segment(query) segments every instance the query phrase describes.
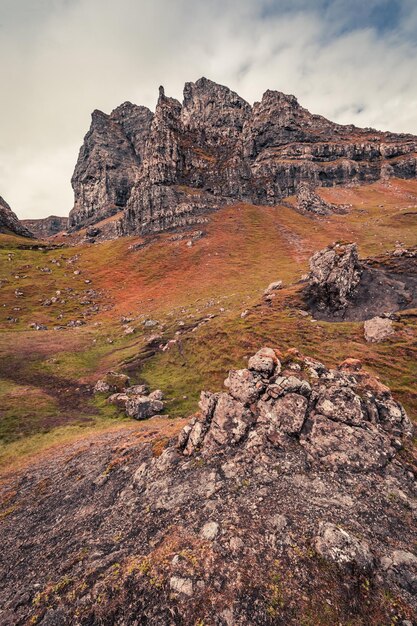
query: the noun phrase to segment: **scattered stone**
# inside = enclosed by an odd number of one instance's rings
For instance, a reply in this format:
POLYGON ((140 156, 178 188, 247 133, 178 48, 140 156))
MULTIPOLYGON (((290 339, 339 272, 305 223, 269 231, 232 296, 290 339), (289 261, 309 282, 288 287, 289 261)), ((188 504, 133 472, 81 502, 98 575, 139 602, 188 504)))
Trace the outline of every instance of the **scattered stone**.
POLYGON ((371 319, 364 322, 364 335, 367 342, 379 343, 383 341, 387 338, 394 333, 393 322, 389 318, 375 317, 371 319))
POLYGON ((43 331, 48 329, 46 325, 35 323, 31 323, 28 327, 38 331, 43 331))
POLYGON ((130 396, 126 404, 126 412, 128 416, 138 420, 144 420, 159 414, 164 410, 164 404, 162 401, 154 399, 148 396, 130 396))
POLYGON ((374 561, 367 543, 359 540, 345 530, 331 523, 325 522, 321 522, 315 541, 315 547, 319 555, 328 560, 342 566, 348 566, 360 569, 366 571, 372 569, 374 561))
POLYGON ((156 320, 148 319, 144 321, 144 324, 145 328, 150 328, 158 325, 158 321, 156 320))
MULTIPOLYGON (((127 387, 123 392, 129 395, 148 395, 149 393, 149 388, 147 385, 141 384, 143 385, 135 385, 127 387)), ((162 398, 154 398, 162 400, 164 398, 160 397, 162 398)), ((161 391, 160 393, 163 395, 161 391)))
POLYGON ((174 576, 170 578, 170 588, 176 593, 183 594, 190 597, 193 595, 193 584, 191 579, 186 578, 182 578, 174 576))
POLYGON ((203 527, 201 531, 201 535, 206 539, 209 540, 213 540, 218 535, 219 529, 219 524, 216 522, 211 521, 213 522, 207 522, 203 527))
POLYGON ((269 285, 264 292, 264 296, 266 296, 271 295, 274 291, 279 290, 282 288, 282 284, 283 284, 282 280, 278 280, 269 284, 269 285))
POLYGON ((78 320, 70 320, 67 324, 68 327, 79 327, 85 325, 86 322, 83 320, 76 319, 78 320))
POLYGON ((105 393, 110 392, 117 393, 123 391, 129 387, 130 381, 129 377, 127 375, 114 372, 110 370, 103 379, 98 380, 94 388, 94 393, 105 393))

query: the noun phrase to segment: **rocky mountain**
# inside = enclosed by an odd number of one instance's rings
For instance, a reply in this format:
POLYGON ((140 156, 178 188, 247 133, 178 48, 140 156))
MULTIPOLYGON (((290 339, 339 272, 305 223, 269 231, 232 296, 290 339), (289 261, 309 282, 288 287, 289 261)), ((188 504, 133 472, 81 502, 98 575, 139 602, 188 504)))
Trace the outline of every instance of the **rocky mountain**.
POLYGON ((5 200, 0 196, 0 233, 12 233, 26 237, 33 237, 33 235, 23 223, 19 221, 17 217, 5 200))
MULTIPOLYGON (((69 218, 69 228, 75 229, 96 223, 117 213, 117 233, 122 234, 155 232, 200 221, 202 213, 238 201, 270 205, 278 204, 284 198, 297 192, 302 184, 308 183, 309 187, 368 182, 391 177, 414 178, 417 172, 417 138, 411 135, 391 133, 336 124, 303 108, 294 97, 275 91, 267 91, 261 101, 251 106, 234 92, 205 78, 185 84, 183 102, 167 97, 161 87, 155 112, 126 102, 108 115, 98 111, 93 112, 91 127, 85 138, 72 179, 76 202, 69 218)), ((316 212, 323 212, 322 206, 316 212)))
POLYGON ((47 238, 67 229, 68 222, 68 218, 60 216, 48 216, 50 217, 39 219, 34 219, 22 220, 21 223, 25 226, 39 239, 47 238))
POLYGON ((248 360, 248 368, 230 371, 222 393, 202 392, 199 412, 164 450, 122 432, 107 433, 93 443, 84 442, 32 465, 3 486, 8 508, 4 516, 1 561, 1 623, 8 626, 32 623, 44 626, 85 625, 156 625, 258 626, 314 624, 354 624, 370 626, 389 624, 413 625, 417 614, 417 557, 415 547, 415 523, 417 511, 416 462, 411 450, 412 426, 402 406, 394 400, 389 389, 363 369, 359 360, 347 359, 335 370, 292 349, 284 353, 265 347, 248 360))

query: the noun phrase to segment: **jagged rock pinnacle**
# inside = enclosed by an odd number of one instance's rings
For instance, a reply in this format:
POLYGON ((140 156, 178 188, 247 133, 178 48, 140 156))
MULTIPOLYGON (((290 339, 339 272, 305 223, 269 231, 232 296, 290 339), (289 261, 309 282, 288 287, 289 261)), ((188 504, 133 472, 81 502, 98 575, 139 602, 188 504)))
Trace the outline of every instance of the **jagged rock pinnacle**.
POLYGON ((183 103, 168 97, 161 85, 155 116, 144 107, 126 106, 118 107, 110 116, 97 112, 93 114, 92 124, 82 147, 72 180, 76 202, 70 216, 70 228, 78 228, 98 221, 120 211, 118 227, 121 234, 135 232, 146 233, 199 222, 201 213, 238 201, 271 205, 278 204, 284 197, 295 194, 301 183, 321 184, 327 186, 357 182, 369 182, 390 176, 409 178, 417 174, 417 138, 410 135, 398 135, 336 124, 303 108, 294 96, 267 89, 260 101, 251 106, 237 94, 228 88, 203 77, 193 83, 185 83, 183 103))

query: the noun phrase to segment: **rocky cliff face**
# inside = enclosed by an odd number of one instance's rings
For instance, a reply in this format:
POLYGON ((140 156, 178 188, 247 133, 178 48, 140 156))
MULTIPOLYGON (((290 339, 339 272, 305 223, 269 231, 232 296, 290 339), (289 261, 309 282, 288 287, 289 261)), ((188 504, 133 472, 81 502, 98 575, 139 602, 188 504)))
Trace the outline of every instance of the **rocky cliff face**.
POLYGON ((19 221, 17 217, 5 200, 0 196, 0 233, 12 233, 26 237, 33 237, 33 235, 23 223, 19 221))
POLYGON ((68 225, 68 218, 59 216, 50 216, 46 218, 38 219, 22 220, 21 223, 26 227, 39 239, 44 239, 54 235, 62 231, 65 231, 68 225))
POLYGON ((336 124, 301 107, 295 97, 268 90, 260 101, 251 106, 230 89, 203 78, 185 85, 183 103, 166 96, 162 87, 154 115, 146 108, 126 103, 108 115, 97 111, 93 113, 91 128, 85 139, 72 180, 75 196, 75 205, 70 215, 70 227, 75 228, 97 222, 123 209, 120 232, 153 232, 194 222, 202 212, 216 208, 230 202, 245 201, 261 204, 277 204, 284 197, 296 193, 302 183, 326 186, 350 183, 369 182, 392 176, 408 178, 416 176, 417 138, 411 135, 398 135, 336 124))
POLYGON ((108 115, 98 111, 93 111, 91 127, 85 138, 72 179, 75 198, 75 205, 69 216, 69 225, 74 228, 90 225, 110 216, 124 208, 130 195, 133 183, 140 170, 143 151, 153 115, 148 109, 125 103, 108 115))
POLYGON ((402 406, 395 401, 387 387, 363 370, 359 361, 350 358, 334 370, 293 350, 284 353, 265 347, 248 360, 248 368, 229 371, 224 393, 202 393, 199 412, 161 455, 150 443, 139 443, 137 436, 110 432, 92 446, 81 442, 77 447, 40 462, 3 487, 7 508, 4 514, 1 558, 0 621, 6 626, 34 623, 44 626, 164 624, 222 626, 260 626, 314 624, 354 624, 370 626, 385 624, 413 625, 417 616, 417 556, 415 552, 415 522, 417 513, 416 462, 411 451, 412 426, 402 406))

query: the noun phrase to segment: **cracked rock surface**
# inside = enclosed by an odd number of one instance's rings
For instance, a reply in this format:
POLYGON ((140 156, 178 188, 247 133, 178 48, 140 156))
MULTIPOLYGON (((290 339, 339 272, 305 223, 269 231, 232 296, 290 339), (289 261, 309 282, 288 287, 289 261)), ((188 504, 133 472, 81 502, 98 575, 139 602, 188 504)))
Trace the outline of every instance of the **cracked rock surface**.
POLYGON ((230 371, 224 393, 202 392, 200 410, 161 453, 123 433, 110 433, 61 457, 38 462, 3 485, 3 496, 9 492, 8 514, 4 516, 0 595, 2 624, 82 625, 197 624, 228 626, 323 624, 347 624, 374 625, 415 622, 417 615, 417 556, 415 552, 415 528, 417 513, 416 460, 411 443, 412 426, 407 415, 386 386, 363 370, 358 359, 348 359, 335 370, 292 349, 284 354, 268 346, 249 359, 247 369, 230 371))

